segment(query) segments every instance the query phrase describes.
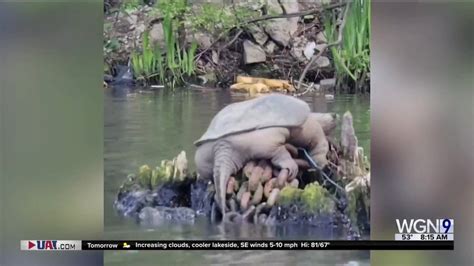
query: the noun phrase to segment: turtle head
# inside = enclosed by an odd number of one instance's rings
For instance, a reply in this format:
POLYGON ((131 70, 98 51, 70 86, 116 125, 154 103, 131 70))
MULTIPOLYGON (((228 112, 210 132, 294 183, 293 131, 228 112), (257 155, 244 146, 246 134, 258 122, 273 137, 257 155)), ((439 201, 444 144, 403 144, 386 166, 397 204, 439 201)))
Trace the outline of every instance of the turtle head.
POLYGON ((325 135, 331 135, 336 127, 337 126, 337 122, 339 119, 339 115, 335 113, 313 113, 313 116, 315 116, 317 121, 319 122, 324 131, 325 135))

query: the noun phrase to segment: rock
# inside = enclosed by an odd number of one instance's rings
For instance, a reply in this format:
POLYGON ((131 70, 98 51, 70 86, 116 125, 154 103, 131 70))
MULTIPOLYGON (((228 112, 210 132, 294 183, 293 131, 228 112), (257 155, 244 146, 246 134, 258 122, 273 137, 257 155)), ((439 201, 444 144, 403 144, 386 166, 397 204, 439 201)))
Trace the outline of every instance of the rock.
POLYGON ((212 35, 202 32, 198 32, 193 34, 193 36, 198 45, 201 49, 206 49, 210 48, 214 41, 212 35))
POLYGON ((315 47, 315 49, 319 52, 323 50, 326 46, 326 44, 316 44, 315 47))
POLYGON ((255 24, 252 24, 248 26, 248 29, 251 34, 257 43, 261 45, 264 45, 267 41, 269 37, 268 36, 262 28, 255 24))
POLYGON ((238 1, 233 1, 233 4, 238 7, 244 8, 255 11, 261 10, 264 6, 264 1, 254 1, 240 0, 236 0, 238 1))
POLYGON ((301 199, 306 210, 306 211, 314 213, 314 212, 323 213, 330 213, 334 212, 335 206, 334 201, 330 198, 329 193, 326 189, 321 186, 316 182, 306 185, 301 195, 301 199))
POLYGON ((336 83, 336 79, 334 78, 330 78, 332 79, 324 79, 320 81, 320 88, 324 91, 332 90, 335 87, 336 83))
POLYGON ((306 62, 309 60, 305 57, 304 53, 306 45, 307 47, 308 40, 304 37, 296 37, 293 39, 293 43, 292 48, 290 52, 292 56, 296 59, 301 62, 306 62))
MULTIPOLYGON (((285 47, 289 46, 289 42, 293 34, 297 31, 298 25, 298 18, 297 17, 293 18, 285 18, 269 20, 265 25, 265 32, 276 42, 281 45, 285 47)), ((273 14, 280 14, 284 13, 282 6, 284 6, 287 13, 291 13, 296 12, 299 10, 298 4, 295 2, 285 3, 281 6, 278 1, 279 0, 268 0, 267 7, 268 13, 273 14)))
POLYGON ((269 54, 273 54, 276 48, 277 48, 276 44, 272 41, 270 40, 264 47, 265 52, 267 52, 269 54))
POLYGON ((315 42, 309 42, 304 49, 304 52, 303 52, 306 58, 307 59, 309 60, 313 56, 315 52, 316 44, 315 42))
POLYGON ((280 194, 278 200, 278 204, 283 205, 288 205, 295 202, 299 201, 303 191, 302 189, 295 188, 291 186, 285 186, 280 192, 280 194))
POLYGON ((307 15, 303 17, 304 21, 306 22, 309 21, 307 22, 314 20, 315 18, 315 16, 313 15, 307 15))
POLYGON ((164 35, 163 28, 161 23, 157 23, 153 24, 149 33, 151 42, 156 45, 164 46, 165 40, 164 35))
POLYGON ((138 216, 139 222, 146 225, 160 225, 164 223, 170 222, 189 223, 194 223, 195 215, 194 211, 192 209, 184 207, 173 208, 157 206, 158 207, 144 207, 140 212, 138 216))
POLYGON ((212 49, 211 56, 212 62, 216 64, 219 64, 219 57, 217 52, 213 50, 212 49))
POLYGON ((130 188, 125 190, 121 189, 114 204, 115 209, 121 214, 125 216, 132 217, 136 217, 137 214, 142 208, 150 203, 148 196, 148 191, 143 189, 136 184, 130 188))
POLYGON ((319 7, 320 7, 324 4, 328 4, 332 1, 328 0, 298 0, 297 3, 299 4, 300 10, 304 10, 313 9, 319 7))
POLYGON ((324 33, 325 32, 320 31, 322 32, 320 32, 316 35, 316 39, 317 43, 327 43, 327 39, 324 33))
POLYGON ((205 85, 208 84, 212 86, 217 82, 217 77, 215 73, 216 72, 208 72, 210 73, 205 73, 207 74, 197 76, 197 78, 201 80, 201 85, 205 85))
MULTIPOLYGON (((286 14, 296 13, 300 11, 298 2, 296 1, 279 1, 284 10, 286 14)), ((291 17, 293 18, 288 18, 290 29, 289 27, 290 33, 291 35, 297 31, 298 26, 297 24, 299 20, 299 17, 291 17)))
POLYGON ((266 55, 264 50, 259 45, 255 44, 248 40, 247 40, 243 42, 244 54, 244 63, 247 64, 258 63, 267 61, 266 60, 266 55))
POLYGON ((127 19, 128 23, 132 25, 133 26, 135 26, 136 25, 138 20, 138 16, 134 14, 132 14, 128 16, 127 19))
POLYGON ((143 23, 141 24, 136 27, 136 31, 140 34, 144 32, 146 29, 145 23, 144 25, 143 23))
POLYGON ((113 76, 108 74, 104 74, 104 81, 107 82, 112 82, 113 80, 113 76))
POLYGON ((330 66, 331 64, 330 65, 330 61, 327 57, 323 56, 320 56, 320 57, 316 59, 315 64, 318 68, 326 68, 330 66))
POLYGON ((213 195, 214 195, 213 191, 214 187, 212 183, 207 180, 198 179, 193 183, 191 184, 190 191, 190 206, 196 213, 196 215, 202 215, 207 216, 211 213, 212 203, 214 202, 213 195))

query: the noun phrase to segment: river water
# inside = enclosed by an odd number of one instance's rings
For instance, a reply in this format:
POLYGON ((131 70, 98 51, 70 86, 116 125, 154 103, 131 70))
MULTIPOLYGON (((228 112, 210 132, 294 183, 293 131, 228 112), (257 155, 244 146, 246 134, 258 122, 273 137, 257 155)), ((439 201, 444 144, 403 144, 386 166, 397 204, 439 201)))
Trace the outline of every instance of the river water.
MULTIPOLYGON (((156 228, 145 228, 138 225, 133 221, 119 217, 115 212, 112 205, 117 191, 127 174, 136 172, 142 164, 158 165, 161 160, 174 158, 181 150, 186 150, 191 172, 195 169, 193 160, 195 148, 193 142, 201 136, 216 113, 229 103, 244 100, 246 96, 232 95, 228 92, 180 90, 174 93, 160 91, 154 92, 122 89, 106 89, 104 97, 105 112, 104 145, 105 188, 104 209, 104 221, 105 239, 173 240, 194 239, 339 239, 343 237, 326 232, 318 232, 310 228, 273 228, 251 225, 223 229, 209 223, 203 219, 199 220, 193 225, 167 225, 156 228)), ((213 265, 242 264, 301 265, 369 265, 369 252, 363 251, 188 251, 127 251, 106 251, 104 260, 106 265, 213 265)), ((347 110, 352 112, 357 137, 366 154, 370 154, 370 106, 368 97, 344 95, 336 95, 335 99, 328 101, 324 97, 308 96, 302 98, 317 112, 336 112, 342 115, 347 110)))

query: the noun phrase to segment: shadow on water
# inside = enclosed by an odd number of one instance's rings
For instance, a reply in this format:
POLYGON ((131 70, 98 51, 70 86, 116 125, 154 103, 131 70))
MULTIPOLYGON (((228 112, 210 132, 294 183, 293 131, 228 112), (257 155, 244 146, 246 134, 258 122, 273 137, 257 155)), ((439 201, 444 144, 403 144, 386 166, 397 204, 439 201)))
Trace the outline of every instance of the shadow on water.
MULTIPOLYGON (((146 239, 150 240, 213 239, 341 239, 337 233, 328 231, 320 232, 311 228, 297 227, 266 227, 254 225, 243 225, 238 227, 227 227, 225 232, 201 219, 195 225, 165 225, 155 228, 140 227, 132 221, 119 217, 113 209, 112 205, 119 186, 128 174, 136 171, 143 164, 157 165, 161 160, 173 158, 182 150, 186 150, 190 169, 194 169, 194 147, 193 142, 201 136, 216 113, 229 103, 245 100, 245 96, 232 95, 228 92, 201 92, 186 90, 171 93, 162 91, 148 92, 121 87, 107 89, 104 96, 105 116, 104 140, 105 192, 104 204, 105 208, 105 238, 110 239, 146 239)), ((122 252, 107 251, 105 258, 106 264, 113 265, 156 265, 157 261, 164 265, 178 264, 191 265, 241 263, 291 265, 289 264, 308 265, 320 264, 327 265, 343 265, 352 262, 358 263, 349 265, 369 265, 369 251, 326 251, 322 252, 306 251, 212 251, 122 252)), ((354 126, 361 146, 370 154, 370 114, 368 97, 337 95, 334 100, 328 101, 322 97, 307 96, 303 98, 315 112, 336 112, 341 115, 348 109, 353 113, 354 126)))

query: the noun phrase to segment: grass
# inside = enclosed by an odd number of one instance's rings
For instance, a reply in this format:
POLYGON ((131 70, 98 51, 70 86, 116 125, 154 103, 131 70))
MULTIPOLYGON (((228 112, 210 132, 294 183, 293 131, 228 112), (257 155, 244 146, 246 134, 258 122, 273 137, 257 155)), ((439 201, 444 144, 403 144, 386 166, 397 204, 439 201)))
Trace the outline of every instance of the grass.
MULTIPOLYGON (((162 48, 152 43, 150 39, 149 32, 145 32, 142 36, 142 45, 131 54, 131 65, 136 79, 147 84, 155 83, 159 83, 172 88, 183 83, 187 77, 192 76, 195 72, 197 43, 193 42, 187 45, 182 42, 182 31, 183 27, 186 23, 192 31, 218 32, 222 32, 239 26, 239 22, 255 15, 255 13, 239 7, 231 8, 224 8, 218 5, 207 3, 200 5, 193 11, 187 0, 162 0, 155 4, 151 12, 154 16, 159 14, 162 19, 162 24, 164 36, 164 43, 162 48), (197 15, 193 12, 200 13, 197 15)), ((136 10, 141 2, 138 0, 124 0, 122 7, 126 12, 136 10)))
POLYGON ((121 7, 126 13, 130 13, 136 10, 140 7, 141 3, 141 0, 124 0, 121 7))
POLYGON ((188 48, 181 47, 176 36, 174 28, 175 23, 171 16, 165 16, 162 23, 165 41, 165 50, 150 42, 149 32, 144 32, 142 39, 142 47, 141 51, 136 51, 132 53, 131 62, 135 77, 139 80, 143 80, 147 83, 154 83, 158 82, 169 87, 174 88, 184 82, 186 77, 193 75, 195 71, 195 63, 194 59, 198 45, 194 41, 188 48))
MULTIPOLYGON (((335 63, 336 73, 341 80, 352 80, 356 85, 356 90, 363 86, 370 70, 370 0, 354 0, 351 4, 343 34, 342 43, 337 47, 332 47, 331 52, 335 63)), ((329 42, 335 41, 337 37, 337 19, 333 13, 325 17, 325 34, 329 42)))

